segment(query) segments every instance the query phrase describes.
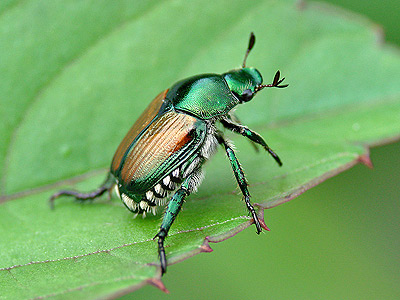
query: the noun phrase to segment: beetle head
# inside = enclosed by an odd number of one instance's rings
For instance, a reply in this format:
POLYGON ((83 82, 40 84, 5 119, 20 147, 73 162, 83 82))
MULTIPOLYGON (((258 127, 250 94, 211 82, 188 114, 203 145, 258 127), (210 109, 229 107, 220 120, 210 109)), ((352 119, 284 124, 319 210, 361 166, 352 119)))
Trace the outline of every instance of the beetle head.
POLYGON ((223 75, 232 93, 236 96, 240 103, 247 102, 251 100, 257 92, 261 90, 266 87, 272 87, 283 88, 289 85, 281 85, 282 81, 286 78, 280 79, 280 73, 281 72, 277 71, 274 77, 272 84, 263 85, 262 83, 263 79, 261 73, 257 69, 250 67, 246 67, 246 62, 247 58, 255 43, 255 35, 251 32, 248 45, 242 66, 242 68, 229 71, 223 75))
POLYGON ((263 81, 262 76, 257 69, 253 68, 246 67, 246 62, 247 58, 255 43, 255 36, 253 32, 251 32, 248 45, 243 62, 242 68, 229 71, 223 75, 229 87, 232 92, 238 99, 241 103, 250 101, 254 95, 257 91, 259 86, 261 86, 263 81))
POLYGON ((262 76, 257 69, 253 68, 244 67, 244 68, 232 70, 224 74, 223 73, 224 78, 228 84, 229 87, 233 94, 238 98, 241 103, 250 101, 258 90, 258 87, 262 86, 262 80, 263 82, 262 76))

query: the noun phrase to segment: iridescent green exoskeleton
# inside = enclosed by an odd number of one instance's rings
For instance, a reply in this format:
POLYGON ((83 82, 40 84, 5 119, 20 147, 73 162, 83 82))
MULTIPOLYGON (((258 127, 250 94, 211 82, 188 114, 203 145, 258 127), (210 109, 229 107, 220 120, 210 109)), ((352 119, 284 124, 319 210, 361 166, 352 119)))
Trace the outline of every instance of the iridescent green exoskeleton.
POLYGON ((154 238, 158 238, 158 249, 162 273, 166 272, 167 263, 164 242, 170 228, 179 212, 186 197, 197 189, 203 179, 202 166, 216 151, 218 144, 223 146, 228 157, 248 210, 252 217, 258 233, 262 230, 261 225, 251 201, 244 173, 236 157, 231 144, 216 126, 217 121, 227 129, 240 134, 263 147, 281 165, 280 159, 269 147, 260 135, 238 122, 231 110, 236 106, 250 101, 258 91, 266 87, 284 88, 288 85, 280 85, 284 79, 280 79, 280 71, 276 73, 272 84, 262 85, 262 75, 256 68, 246 67, 246 59, 255 42, 255 37, 252 32, 242 67, 223 74, 204 74, 191 77, 180 81, 158 95, 149 105, 125 136, 115 153, 107 180, 96 190, 90 193, 82 193, 74 191, 60 191, 51 197, 51 203, 58 197, 62 195, 72 196, 80 200, 93 199, 114 188, 124 204, 131 212, 144 214, 148 212, 156 213, 156 207, 168 204, 160 229, 154 238))

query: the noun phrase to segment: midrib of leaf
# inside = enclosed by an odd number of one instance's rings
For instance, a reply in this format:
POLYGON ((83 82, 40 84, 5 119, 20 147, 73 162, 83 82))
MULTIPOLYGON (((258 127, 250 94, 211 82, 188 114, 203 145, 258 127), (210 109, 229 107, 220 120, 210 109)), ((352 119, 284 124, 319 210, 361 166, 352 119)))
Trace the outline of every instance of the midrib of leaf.
POLYGON ((31 265, 39 264, 54 263, 61 261, 78 259, 79 258, 83 258, 88 256, 93 255, 104 253, 108 253, 125 247, 133 246, 137 244, 149 242, 153 242, 153 239, 149 239, 141 241, 140 241, 124 244, 108 249, 100 249, 95 251, 77 255, 73 256, 59 258, 40 261, 33 261, 28 263, 17 265, 12 265, 14 266, 0 268, 0 271, 10 271, 14 269, 31 265))
MULTIPOLYGON (((12 274, 11 270, 32 265, 41 264, 57 263, 57 262, 69 260, 75 260, 80 258, 84 258, 89 256, 101 254, 110 254, 114 251, 127 247, 133 247, 136 245, 144 243, 149 243, 154 244, 154 239, 146 239, 139 241, 118 245, 108 249, 99 249, 95 251, 59 258, 45 260, 39 261, 33 261, 17 265, 13 265, 8 267, 4 267, 0 268, 0 272, 4 271, 8 272, 12 274)), ((232 222, 239 220, 248 221, 251 217, 243 215, 244 216, 240 216, 209 224, 175 232, 171 232, 168 237, 172 237, 181 234, 199 231, 232 222)), ((138 265, 142 265, 142 263, 133 261, 131 262, 138 265)), ((144 267, 149 264, 143 264, 144 267)), ((203 198, 209 198, 208 196, 203 198)))
POLYGON ((146 277, 137 276, 133 275, 129 275, 131 276, 125 276, 113 279, 114 280, 108 280, 98 281, 88 284, 81 285, 73 288, 62 291, 55 293, 48 294, 36 296, 35 299, 44 299, 46 298, 60 296, 68 294, 74 292, 80 291, 86 288, 99 286, 100 285, 109 284, 114 282, 118 282, 130 279, 139 279, 145 282, 146 279, 149 279, 146 277))

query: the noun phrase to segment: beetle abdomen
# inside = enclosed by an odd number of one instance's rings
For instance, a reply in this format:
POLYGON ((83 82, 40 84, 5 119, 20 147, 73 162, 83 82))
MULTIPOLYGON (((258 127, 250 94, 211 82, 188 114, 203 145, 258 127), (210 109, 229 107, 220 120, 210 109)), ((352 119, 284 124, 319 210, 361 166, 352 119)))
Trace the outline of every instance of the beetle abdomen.
POLYGON ((152 210, 153 214, 156 214, 156 207, 165 205, 171 192, 175 191, 180 185, 182 181, 181 175, 180 168, 177 168, 165 177, 158 183, 155 185, 144 194, 135 194, 131 192, 126 190, 121 184, 116 184, 116 191, 125 205, 128 209, 135 213, 142 213, 144 214, 152 210))

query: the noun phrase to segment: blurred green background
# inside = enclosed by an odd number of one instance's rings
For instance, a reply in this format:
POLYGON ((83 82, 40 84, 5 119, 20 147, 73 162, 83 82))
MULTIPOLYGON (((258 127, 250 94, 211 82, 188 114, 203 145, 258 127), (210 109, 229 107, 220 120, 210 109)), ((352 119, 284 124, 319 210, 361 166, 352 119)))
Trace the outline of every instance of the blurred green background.
MULTIPOLYGON (((400 142, 371 149, 371 157, 374 164, 374 170, 359 165, 327 181, 288 203, 266 211, 266 222, 272 230, 258 237, 251 228, 222 243, 212 245, 214 253, 198 255, 182 263, 169 267, 169 273, 162 279, 171 293, 167 295, 149 285, 122 299, 256 299, 400 299, 400 161, 400 142)), ((400 46, 400 33, 399 29, 400 5, 399 0, 374 0, 370 1, 350 0, 331 0, 326 2, 342 7, 366 16, 384 28, 386 42, 400 46)))

